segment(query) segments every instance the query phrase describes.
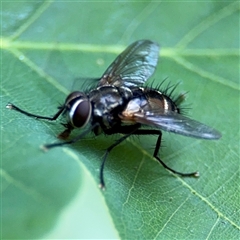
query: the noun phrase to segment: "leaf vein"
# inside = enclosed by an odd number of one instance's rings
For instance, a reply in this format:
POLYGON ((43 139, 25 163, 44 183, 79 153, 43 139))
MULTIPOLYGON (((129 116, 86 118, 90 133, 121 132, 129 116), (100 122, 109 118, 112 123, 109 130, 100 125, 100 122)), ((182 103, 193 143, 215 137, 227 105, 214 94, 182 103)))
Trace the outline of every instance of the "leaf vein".
POLYGON ((158 232, 155 237, 155 238, 152 239, 158 239, 158 238, 161 233, 165 228, 167 225, 176 214, 181 208, 188 200, 190 198, 190 194, 175 210, 169 217, 168 219, 163 226, 158 232))
POLYGON ((217 222, 218 224, 220 217, 219 219, 219 215, 216 221, 213 225, 211 229, 210 230, 209 234, 207 235, 206 240, 210 239, 210 237, 213 231, 217 225, 217 222))
POLYGON ((25 23, 20 26, 20 28, 8 39, 12 40, 16 39, 18 37, 32 25, 30 24, 33 24, 42 14, 49 6, 53 1, 54 0, 47 0, 49 1, 45 1, 25 23))
MULTIPOLYGON (((240 230, 240 226, 239 226, 233 221, 226 216, 218 209, 208 200, 206 198, 196 191, 182 178, 181 177, 174 174, 169 171, 172 175, 173 175, 181 182, 183 186, 187 187, 190 191, 192 193, 193 193, 197 196, 204 202, 215 212, 221 217, 230 223, 235 227, 240 230)), ((140 146, 133 142, 132 143, 134 146, 135 144, 135 147, 139 148, 139 152, 140 151, 144 154, 150 156, 149 153, 144 150, 140 146)), ((189 148, 189 145, 188 146, 189 148)), ((152 156, 151 157, 152 159, 152 156)))
POLYGON ((0 174, 8 183, 13 185, 24 192, 25 194, 30 196, 37 202, 48 204, 51 204, 52 202, 40 193, 38 192, 34 189, 28 186, 27 186, 23 183, 18 180, 15 179, 3 169, 1 167, 0 172, 0 174))
POLYGON ((198 67, 195 65, 189 62, 183 58, 179 57, 178 57, 171 58, 182 66, 191 71, 198 74, 199 75, 205 78, 209 79, 214 82, 216 82, 228 87, 232 88, 236 90, 240 90, 240 88, 239 84, 229 81, 226 79, 204 70, 202 68, 198 67))
POLYGON ((236 1, 221 9, 217 12, 204 19, 203 21, 196 26, 183 37, 176 45, 177 48, 184 48, 199 35, 211 26, 213 25, 222 19, 226 17, 239 10, 239 3, 240 2, 236 1))
POLYGON ((42 77, 48 82, 61 92, 62 92, 67 95, 70 92, 67 89, 60 84, 53 78, 50 76, 40 68, 36 65, 28 58, 21 52, 16 49, 14 49, 10 51, 13 55, 15 55, 17 59, 22 59, 21 61, 23 62, 29 67, 33 70, 40 76, 42 77))

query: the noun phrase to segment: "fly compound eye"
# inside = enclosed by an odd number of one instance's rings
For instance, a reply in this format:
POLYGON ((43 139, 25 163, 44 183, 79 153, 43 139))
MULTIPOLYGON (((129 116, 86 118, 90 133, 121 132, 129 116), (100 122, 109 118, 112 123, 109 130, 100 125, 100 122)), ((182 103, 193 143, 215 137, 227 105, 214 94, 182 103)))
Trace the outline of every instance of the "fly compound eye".
POLYGON ((69 118, 71 123, 73 127, 78 128, 84 127, 89 121, 90 117, 91 117, 92 107, 90 101, 87 99, 77 99, 72 105, 69 112, 69 118))
POLYGON ((81 97, 85 97, 85 94, 81 92, 77 91, 73 91, 75 92, 70 93, 67 97, 65 101, 65 103, 66 105, 70 103, 71 101, 81 97))

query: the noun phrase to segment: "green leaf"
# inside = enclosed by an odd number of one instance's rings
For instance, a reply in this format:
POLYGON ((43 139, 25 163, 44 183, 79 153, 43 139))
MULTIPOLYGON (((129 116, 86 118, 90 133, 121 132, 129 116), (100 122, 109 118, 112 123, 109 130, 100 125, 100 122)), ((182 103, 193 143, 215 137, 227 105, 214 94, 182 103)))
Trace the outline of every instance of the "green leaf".
MULTIPOLYGON (((1 237, 6 239, 55 238, 76 238, 167 239, 238 239, 240 227, 239 204, 239 21, 239 3, 227 1, 187 2, 85 2, 59 1, 16 2, 4 1, 2 5, 1 17, 2 21, 1 42, 2 57, 1 92, 1 226, 1 237), (105 172, 106 192, 98 189, 98 177, 100 165, 104 150, 120 136, 107 137, 90 135, 73 145, 44 152, 39 149, 42 144, 58 141, 55 136, 62 131, 61 120, 54 122, 36 120, 5 108, 7 103, 11 102, 27 111, 41 115, 52 116, 71 89, 76 78, 82 77, 78 82, 86 85, 85 77, 100 77, 107 67, 122 50, 131 43, 140 39, 149 39, 157 42, 161 45, 160 60, 154 76, 149 82, 156 86, 165 78, 173 84, 181 82, 176 92, 188 92, 185 106, 189 108, 187 115, 219 130, 223 137, 217 141, 198 140, 163 132, 163 146, 159 154, 165 163, 177 170, 183 172, 199 171, 201 175, 199 179, 181 178, 170 173, 157 163, 152 156, 156 140, 155 136, 146 136, 127 140, 111 152, 106 164, 105 172)), ((73 136, 79 135, 79 130, 75 130, 73 136)))

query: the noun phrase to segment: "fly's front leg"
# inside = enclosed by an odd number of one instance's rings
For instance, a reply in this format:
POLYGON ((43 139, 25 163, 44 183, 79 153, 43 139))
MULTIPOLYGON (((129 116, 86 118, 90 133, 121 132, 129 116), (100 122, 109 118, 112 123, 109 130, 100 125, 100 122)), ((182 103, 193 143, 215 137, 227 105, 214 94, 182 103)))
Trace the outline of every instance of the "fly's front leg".
POLYGON ((67 124, 63 123, 62 124, 66 129, 58 135, 58 138, 64 140, 68 138, 74 128, 73 127, 70 123, 65 123, 67 124))
POLYGON ((46 144, 42 146, 43 151, 44 150, 46 150, 56 147, 61 147, 59 146, 69 145, 74 143, 78 141, 90 132, 96 127, 100 125, 97 123, 95 123, 95 124, 91 126, 91 127, 84 131, 80 134, 74 138, 68 141, 63 142, 59 142, 50 144, 46 144))
POLYGON ((66 106, 61 106, 57 112, 53 117, 48 117, 35 114, 30 113, 24 110, 23 110, 15 105, 10 103, 9 102, 6 106, 6 108, 14 110, 30 117, 33 117, 37 119, 44 119, 52 121, 56 120, 62 113, 64 111, 65 107, 66 106))
MULTIPOLYGON (((49 117, 33 114, 21 109, 22 108, 20 108, 13 104, 10 103, 6 105, 6 108, 14 110, 23 114, 27 116, 36 118, 37 119, 42 119, 52 121, 56 120, 62 113, 64 111, 65 107, 66 106, 61 106, 57 112, 53 117, 49 117)), ((73 127, 71 125, 67 124, 62 124, 66 129, 61 133, 58 136, 58 138, 63 139, 69 138, 68 137, 73 129, 73 127)))
MULTIPOLYGON (((52 121, 56 120, 62 113, 64 111, 65 107, 64 105, 60 107, 56 114, 52 117, 48 117, 34 114, 28 112, 20 108, 13 104, 10 103, 6 105, 6 109, 7 108, 14 110, 30 117, 33 117, 37 119, 43 119, 47 120, 52 121)), ((55 147, 64 145, 71 144, 77 141, 89 132, 93 128, 96 126, 94 125, 91 129, 84 132, 75 138, 69 141, 56 143, 43 145, 42 148, 45 150, 55 147)), ((67 123, 68 124, 62 124, 66 129, 61 133, 58 136, 58 138, 63 139, 69 138, 68 137, 73 129, 72 125, 67 123)))

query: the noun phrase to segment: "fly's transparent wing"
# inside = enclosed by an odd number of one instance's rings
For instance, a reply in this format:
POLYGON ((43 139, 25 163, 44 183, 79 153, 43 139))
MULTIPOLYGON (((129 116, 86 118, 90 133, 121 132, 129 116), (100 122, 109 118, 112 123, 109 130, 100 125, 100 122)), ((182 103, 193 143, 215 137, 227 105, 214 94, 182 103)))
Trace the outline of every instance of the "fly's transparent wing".
POLYGON ((97 88, 99 80, 99 78, 95 78, 81 77, 82 78, 78 77, 79 78, 75 78, 71 87, 71 91, 76 91, 87 92, 92 89, 97 88))
POLYGON ((144 106, 144 108, 139 107, 138 100, 131 102, 125 110, 121 113, 120 117, 123 122, 134 122, 157 127, 163 130, 186 136, 203 139, 218 139, 222 136, 218 131, 210 127, 192 119, 191 119, 173 111, 171 111, 159 108, 158 109, 154 109, 148 104, 144 106))
POLYGON ((128 87, 141 85, 145 83, 150 76, 154 73, 158 60, 159 52, 159 48, 158 44, 149 40, 141 40, 133 43, 120 54, 115 60, 108 68, 103 75, 101 79, 98 84, 98 86, 108 85, 112 85, 117 87, 124 86, 128 87))
POLYGON ((171 111, 166 111, 168 112, 160 113, 155 113, 153 114, 149 113, 145 113, 145 114, 141 116, 142 115, 137 116, 138 122, 141 122, 148 125, 152 125, 160 128, 166 131, 173 132, 178 134, 196 138, 205 139, 218 139, 222 136, 221 135, 218 131, 206 125, 194 120, 179 114, 171 111))

